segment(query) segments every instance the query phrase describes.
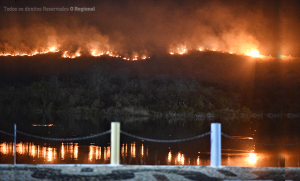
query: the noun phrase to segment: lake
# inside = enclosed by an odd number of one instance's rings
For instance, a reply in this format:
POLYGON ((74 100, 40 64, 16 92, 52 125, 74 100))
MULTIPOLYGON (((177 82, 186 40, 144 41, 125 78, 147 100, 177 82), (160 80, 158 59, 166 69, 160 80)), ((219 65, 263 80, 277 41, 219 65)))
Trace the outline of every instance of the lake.
MULTIPOLYGON (((283 144, 290 143, 300 143, 300 135, 299 128, 300 120, 284 118, 273 119, 263 118, 226 119, 222 120, 165 119, 131 118, 109 118, 98 117, 90 118, 77 116, 39 115, 31 115, 21 119, 17 117, 11 118, 1 118, 0 129, 13 134, 13 124, 16 123, 18 130, 29 134, 52 138, 73 138, 87 136, 103 132, 109 130, 112 121, 117 121, 121 123, 121 130, 137 136, 161 140, 170 140, 188 138, 203 134, 210 131, 210 124, 213 122, 221 122, 222 132, 234 138, 235 140, 222 136, 222 165, 234 166, 289 167, 299 167, 300 146, 296 144, 288 146, 283 144), (271 143, 278 143, 275 145, 267 145, 271 143)), ((84 140, 70 142, 64 141, 48 141, 17 134, 17 163, 22 164, 110 164, 110 134, 84 140)), ((188 141, 172 143, 164 143, 150 142, 134 138, 121 134, 121 147, 120 160, 121 164, 148 165, 210 165, 210 135, 188 141)), ((0 133, 0 164, 12 164, 14 159, 13 144, 13 137, 8 136, 0 133)))

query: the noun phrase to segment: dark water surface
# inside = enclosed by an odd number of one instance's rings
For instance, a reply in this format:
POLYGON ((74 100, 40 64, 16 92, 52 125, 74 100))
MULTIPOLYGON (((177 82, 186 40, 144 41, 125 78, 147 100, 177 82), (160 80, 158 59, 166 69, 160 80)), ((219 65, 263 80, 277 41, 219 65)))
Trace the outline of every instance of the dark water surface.
MULTIPOLYGON (((222 136, 222 165, 237 166, 299 167, 300 146, 296 144, 288 146, 282 144, 289 143, 300 143, 300 120, 284 118, 276 119, 258 118, 229 120, 190 120, 131 118, 93 118, 61 117, 53 115, 36 115, 25 118, 1 118, 0 129, 13 134, 13 124, 17 123, 17 129, 23 132, 45 137, 56 138, 70 138, 81 137, 99 133, 109 130, 112 121, 117 121, 121 122, 121 130, 138 136, 155 139, 166 140, 187 138, 199 135, 210 131, 210 123, 219 121, 222 125, 222 132, 239 140, 239 142, 222 136), (279 143, 276 145, 267 145, 271 143, 279 143)), ((17 163, 28 164, 108 164, 110 161, 110 134, 90 139, 73 142, 47 141, 17 134, 17 163)), ((121 151, 120 155, 121 164, 174 165, 210 165, 210 136, 188 141, 172 143, 164 143, 150 142, 137 139, 121 134, 121 151)), ((9 163, 13 163, 13 138, 0 133, 0 164, 9 163)))

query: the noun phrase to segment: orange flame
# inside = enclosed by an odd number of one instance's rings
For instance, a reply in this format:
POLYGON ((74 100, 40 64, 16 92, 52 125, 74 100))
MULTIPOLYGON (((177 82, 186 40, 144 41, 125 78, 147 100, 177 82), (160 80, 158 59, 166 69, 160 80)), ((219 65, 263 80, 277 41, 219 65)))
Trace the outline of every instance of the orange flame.
POLYGON ((257 58, 263 58, 262 54, 261 56, 258 50, 257 49, 253 49, 251 50, 246 52, 245 55, 257 58))
POLYGON ((64 52, 62 56, 64 58, 69 58, 74 59, 72 58, 80 57, 81 56, 80 49, 79 49, 74 53, 70 53, 67 51, 64 52))

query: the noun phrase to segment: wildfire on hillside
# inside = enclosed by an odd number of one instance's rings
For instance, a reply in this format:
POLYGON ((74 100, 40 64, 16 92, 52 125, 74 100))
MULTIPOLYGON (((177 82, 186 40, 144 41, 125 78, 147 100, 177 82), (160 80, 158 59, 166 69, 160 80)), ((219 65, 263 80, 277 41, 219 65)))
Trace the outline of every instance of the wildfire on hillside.
MULTIPOLYGON (((94 47, 89 49, 87 48, 83 50, 80 48, 73 52, 68 50, 60 49, 58 45, 51 45, 47 48, 42 47, 31 50, 27 47, 27 48, 23 45, 19 48, 14 48, 5 44, 0 52, 0 56, 31 56, 43 54, 52 53, 62 52, 61 58, 69 58, 73 59, 81 56, 84 54, 89 55, 94 57, 98 57, 106 55, 107 56, 119 58, 130 61, 143 60, 149 58, 151 58, 144 53, 140 53, 134 52, 130 55, 126 54, 122 55, 116 52, 107 50, 103 50, 94 47)), ((189 48, 185 45, 180 44, 176 46, 172 45, 168 50, 169 54, 174 55, 176 54, 181 55, 188 54, 189 50, 194 50, 202 52, 203 51, 209 51, 225 53, 230 54, 243 55, 255 58, 266 59, 266 58, 271 59, 276 57, 261 55, 258 49, 254 47, 255 48, 250 48, 242 51, 240 50, 231 50, 233 49, 228 50, 215 48, 205 48, 204 46, 193 48, 189 48)), ((281 59, 294 59, 295 57, 283 55, 277 56, 281 59)))
MULTIPOLYGON (((104 55, 112 57, 121 58, 125 60, 132 61, 142 60, 150 58, 147 51, 134 51, 130 53, 119 53, 123 51, 115 51, 113 46, 104 43, 102 44, 93 42, 89 43, 82 47, 79 47, 72 51, 62 47, 55 38, 51 38, 48 42, 46 47, 38 47, 32 48, 23 44, 18 47, 14 47, 7 44, 0 44, 0 56, 32 56, 42 54, 62 52, 61 57, 74 59, 83 55, 87 55, 95 57, 105 56, 104 55)), ((245 41, 238 41, 234 43, 233 42, 231 47, 223 46, 219 44, 213 43, 209 43, 207 47, 204 45, 197 46, 195 47, 184 44, 178 44, 176 45, 172 44, 169 46, 168 53, 172 55, 181 55, 188 54, 190 50, 203 51, 209 51, 223 53, 241 55, 262 59, 271 59, 276 57, 262 55, 259 50, 258 45, 253 43, 245 43, 245 41), (211 46, 215 44, 215 47, 211 46)), ((286 60, 290 59, 294 59, 295 57, 283 55, 279 55, 278 58, 286 60)))
MULTIPOLYGON (((172 46, 172 48, 169 48, 169 54, 172 55, 176 55, 174 54, 181 55, 188 54, 189 50, 193 50, 200 51, 200 52, 207 51, 223 53, 241 55, 248 56, 250 57, 264 59, 270 59, 277 58, 272 56, 261 55, 258 49, 256 48, 251 48, 241 51, 232 50, 228 50, 213 48, 204 48, 203 46, 196 48, 187 48, 187 46, 179 45, 177 46, 172 46)), ((296 58, 290 55, 286 56, 287 55, 279 55, 278 58, 287 60, 288 59, 294 59, 296 58)))
POLYGON ((89 55, 95 57, 99 57, 105 55, 112 57, 121 58, 130 61, 143 60, 151 57, 147 56, 144 52, 141 56, 137 52, 133 52, 131 56, 127 54, 125 55, 121 55, 115 52, 107 50, 103 50, 96 47, 87 47, 87 48, 83 50, 79 48, 75 51, 71 51, 63 49, 61 49, 56 45, 52 45, 46 48, 42 47, 38 48, 34 48, 32 49, 23 45, 20 47, 14 48, 6 44, 2 46, 0 45, 0 56, 31 56, 43 54, 52 53, 62 52, 61 58, 69 58, 73 59, 81 56, 84 54, 89 55))

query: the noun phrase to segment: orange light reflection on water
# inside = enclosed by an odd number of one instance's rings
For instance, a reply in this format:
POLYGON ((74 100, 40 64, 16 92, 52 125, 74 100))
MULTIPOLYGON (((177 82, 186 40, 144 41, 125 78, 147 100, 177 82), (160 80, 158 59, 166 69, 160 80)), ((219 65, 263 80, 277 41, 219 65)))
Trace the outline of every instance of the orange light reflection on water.
POLYGON ((200 165, 200 156, 198 156, 197 161, 197 163, 195 164, 200 165))
POLYGON ((183 153, 179 152, 178 151, 177 157, 175 159, 175 165, 184 165, 185 161, 185 158, 183 153))
POLYGON ((142 143, 141 150, 141 155, 143 158, 144 154, 144 145, 142 143))
POLYGON ((48 157, 47 155, 48 161, 52 161, 53 157, 52 147, 51 149, 49 146, 48 151, 48 155, 47 153, 48 157))
POLYGON ((124 157, 125 155, 125 148, 124 144, 122 144, 121 149, 121 157, 124 157))
POLYGON ((134 158, 136 157, 136 145, 134 141, 132 144, 131 142, 131 157, 134 158))
POLYGON ((92 161, 93 160, 94 150, 94 146, 90 146, 89 149, 89 161, 92 161))
POLYGON ((110 158, 110 146, 106 146, 108 147, 104 147, 103 157, 104 161, 108 161, 110 158))
POLYGON ((107 160, 111 159, 110 158, 110 146, 108 146, 107 149, 107 160))
MULTIPOLYGON (((16 147, 17 155, 27 155, 33 158, 37 158, 46 162, 54 162, 58 159, 63 160, 69 159, 78 160, 79 156, 79 148, 78 143, 62 143, 59 148, 43 145, 36 145, 32 142, 19 142, 16 147)), ((270 156, 265 154, 259 153, 254 153, 254 150, 236 150, 224 149, 222 153, 222 165, 235 166, 256 166, 265 165, 264 160, 269 159, 270 156)), ((166 153, 165 158, 168 164, 182 165, 191 163, 197 165, 209 165, 209 159, 205 156, 199 156, 190 158, 182 152, 173 153, 169 147, 169 152, 166 153)), ((89 162, 102 159, 107 162, 110 158, 110 146, 104 147, 103 148, 93 145, 89 146, 88 160, 89 162)), ((132 158, 145 158, 145 156, 148 156, 148 146, 143 143, 139 144, 134 142, 130 144, 130 152, 129 156, 132 158), (136 151, 137 145, 140 151, 136 151)), ((4 142, 0 144, 0 155, 14 155, 14 145, 11 141, 10 143, 4 142)), ((127 156, 127 149, 128 143, 123 143, 121 149, 121 154, 123 158, 127 156)), ((246 137, 242 139, 251 139, 251 137, 246 137)), ((202 154, 208 154, 210 153, 201 153, 202 154)))
POLYGON ((254 153, 249 153, 248 162, 251 164, 256 164, 258 158, 256 154, 254 153))
POLYGON ((75 143, 74 146, 74 160, 77 160, 78 158, 78 143, 75 143))
POLYGON ((13 155, 14 154, 13 150, 14 152, 13 144, 12 143, 8 143, 4 142, 5 143, 0 144, 0 153, 4 154, 4 155, 8 154, 12 154, 13 155))
POLYGON ((62 160, 66 160, 64 159, 68 158, 76 160, 78 159, 78 143, 74 143, 70 142, 71 143, 62 143, 60 151, 60 159, 62 160))
MULTIPOLYGON (((34 158, 38 158, 48 162, 52 162, 56 160, 58 155, 60 154, 60 158, 61 160, 65 160, 66 158, 70 158, 76 160, 78 159, 78 143, 62 143, 61 148, 57 148, 49 146, 46 146, 36 145, 32 142, 21 142, 16 144, 16 151, 18 155, 28 155, 34 158), (58 149, 59 151, 56 150, 58 149), (59 154, 57 153, 60 152, 59 154)), ((5 142, 0 144, 0 154, 7 155, 14 155, 14 144, 12 143, 7 143, 5 142)))
POLYGON ((168 154, 168 163, 171 163, 172 161, 172 156, 171 149, 168 154))
POLYGON ((88 161, 91 162, 97 160, 101 160, 103 155, 103 161, 108 161, 110 158, 110 146, 104 147, 103 148, 103 154, 102 153, 102 148, 98 146, 90 145, 89 148, 89 152, 88 161))
POLYGON ((62 143, 61 150, 61 160, 64 160, 65 153, 64 148, 64 143, 62 143))

